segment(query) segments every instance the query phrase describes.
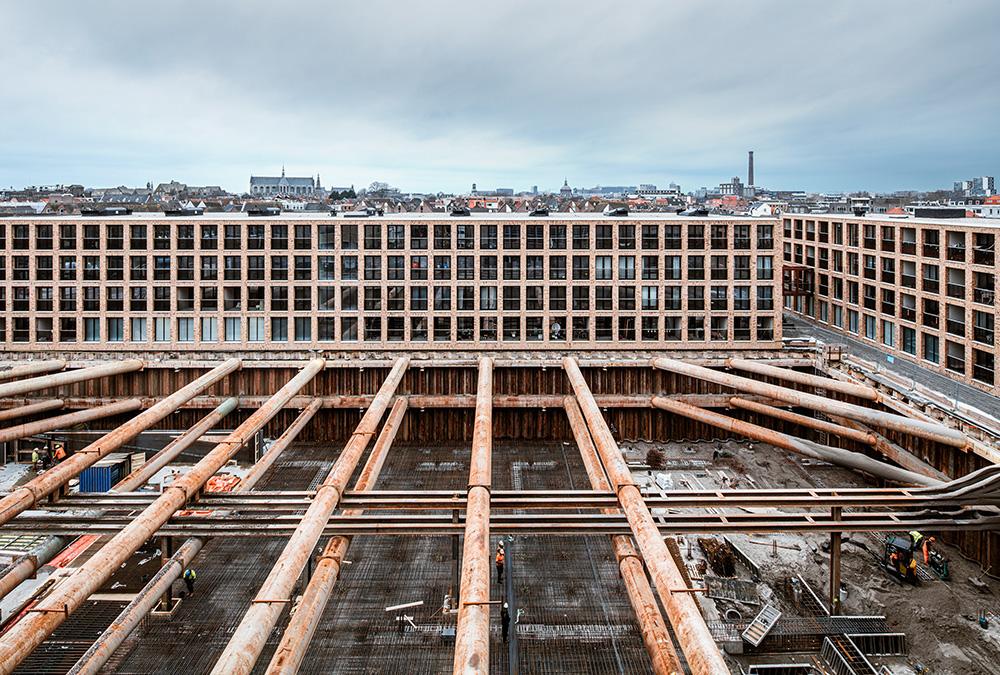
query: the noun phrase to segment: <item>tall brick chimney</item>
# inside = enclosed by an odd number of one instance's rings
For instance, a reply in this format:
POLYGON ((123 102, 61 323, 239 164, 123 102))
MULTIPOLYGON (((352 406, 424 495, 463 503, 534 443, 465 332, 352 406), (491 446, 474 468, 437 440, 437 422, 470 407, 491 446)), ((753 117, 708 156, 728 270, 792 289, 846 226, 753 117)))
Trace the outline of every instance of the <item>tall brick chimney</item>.
POLYGON ((748 152, 748 177, 747 186, 754 186, 754 154, 752 150, 748 152))

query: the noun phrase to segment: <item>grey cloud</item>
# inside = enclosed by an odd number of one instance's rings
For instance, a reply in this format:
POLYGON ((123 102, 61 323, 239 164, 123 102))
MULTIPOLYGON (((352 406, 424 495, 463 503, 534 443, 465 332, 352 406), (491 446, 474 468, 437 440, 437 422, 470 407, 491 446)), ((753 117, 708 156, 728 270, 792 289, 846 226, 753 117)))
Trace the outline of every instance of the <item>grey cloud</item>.
POLYGON ((462 189, 469 183, 556 186, 565 174, 576 184, 679 180, 687 187, 716 182, 741 171, 745 149, 757 149, 760 176, 768 185, 821 189, 932 187, 965 175, 997 170, 999 88, 990 85, 1000 52, 993 35, 1000 8, 988 0, 955 3, 767 0, 752 2, 456 2, 254 2, 178 2, 141 9, 134 1, 21 3, 7 11, 8 36, 0 53, 11 74, 0 96, 8 121, 1 130, 0 184, 61 180, 146 180, 128 172, 140 167, 154 180, 173 170, 181 179, 221 181, 233 189, 244 188, 246 174, 288 163, 336 182, 388 179, 411 189, 462 189), (80 173, 64 175, 58 161, 80 173))

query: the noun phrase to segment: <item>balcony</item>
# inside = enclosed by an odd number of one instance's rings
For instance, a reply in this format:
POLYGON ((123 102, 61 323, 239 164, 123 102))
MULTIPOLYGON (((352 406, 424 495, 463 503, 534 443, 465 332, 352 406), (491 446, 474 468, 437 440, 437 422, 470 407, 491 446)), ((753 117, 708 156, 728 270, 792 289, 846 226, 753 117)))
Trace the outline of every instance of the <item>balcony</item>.
POLYGON ((993 305, 995 301, 995 293, 993 289, 974 288, 973 295, 973 301, 980 304, 993 305))
POLYGON ((965 289, 964 285, 957 284, 953 283, 947 283, 947 296, 953 298, 957 298, 961 299, 965 297, 965 289))
POLYGON ((900 317, 904 320, 911 322, 916 322, 917 318, 917 313, 915 308, 911 307, 905 307, 905 306, 901 308, 901 312, 900 317))
POLYGON ((900 250, 902 254, 911 255, 916 255, 916 241, 903 241, 901 244, 900 250))
POLYGON ((965 262, 966 258, 966 248, 963 246, 948 246, 947 253, 947 259, 951 261, 965 262))
POLYGON ((902 286, 910 288, 916 288, 916 279, 915 275, 901 274, 901 282, 902 286))
POLYGON ((922 283, 923 291, 933 293, 938 293, 940 285, 938 280, 934 279, 924 278, 922 283))

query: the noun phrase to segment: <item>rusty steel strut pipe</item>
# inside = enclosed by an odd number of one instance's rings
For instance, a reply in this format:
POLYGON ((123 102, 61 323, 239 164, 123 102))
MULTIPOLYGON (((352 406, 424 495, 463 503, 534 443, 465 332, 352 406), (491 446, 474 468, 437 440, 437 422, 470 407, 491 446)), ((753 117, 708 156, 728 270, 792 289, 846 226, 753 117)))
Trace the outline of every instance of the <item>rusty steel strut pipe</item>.
POLYGON ((733 397, 728 401, 731 407, 754 412, 816 430, 832 434, 861 443, 872 446, 876 446, 876 438, 874 434, 864 432, 776 407, 737 397, 733 397))
POLYGON ((470 468, 463 547, 453 673, 464 675, 489 673, 490 627, 490 535, 489 531, 492 466, 492 415, 493 359, 483 356, 479 361, 477 399, 470 457, 470 468))
MULTIPOLYGON (((131 492, 143 486, 154 474, 165 466, 184 450, 189 447, 226 415, 236 409, 239 399, 234 397, 227 399, 216 409, 204 417, 194 426, 176 438, 160 451, 148 459, 139 467, 112 487, 110 492, 131 492)), ((25 574, 27 567, 31 560, 22 560, 18 568, 0 576, 0 598, 2 598, 25 579, 35 573, 40 566, 45 564, 52 556, 43 560, 40 555, 34 559, 34 566, 25 574), (8 587, 13 582, 13 586, 8 587)))
POLYGON ((653 397, 652 402, 655 407, 719 428, 812 458, 865 472, 887 480, 930 487, 942 485, 941 481, 909 470, 887 464, 863 454, 812 442, 711 411, 661 397, 653 397))
POLYGON ((62 370, 68 365, 68 361, 61 359, 55 360, 31 362, 20 365, 14 365, 10 368, 5 370, 0 370, 0 381, 55 372, 62 370))
POLYGON ((156 404, 64 460, 49 470, 14 490, 0 500, 0 524, 6 523, 20 513, 36 504, 39 500, 56 491, 88 467, 137 436, 143 431, 165 418, 186 402, 240 367, 241 359, 230 359, 160 401, 156 404))
MULTIPOLYGON (((178 548, 174 554, 136 595, 117 617, 76 663, 67 675, 97 675, 117 649, 156 605, 202 549, 206 540, 201 538, 189 538, 178 548)), ((251 491, 275 461, 305 427, 322 405, 321 399, 314 399, 259 459, 233 491, 239 493, 251 491), (265 465, 265 470, 256 470, 265 465)))
POLYGON ((318 487, 314 498, 214 667, 212 673, 228 675, 251 672, 265 645, 267 639, 290 598, 296 582, 338 503, 358 462, 375 433, 379 423, 408 367, 409 357, 399 357, 395 364, 323 483, 318 487))
POLYGON ((63 549, 67 541, 64 537, 49 536, 43 542, 31 552, 21 556, 5 568, 0 576, 0 600, 4 597, 21 583, 34 575, 37 569, 49 561, 63 549))
MULTIPOLYGON (((266 672, 273 674, 293 675, 299 671, 310 643, 321 620, 332 590, 338 579, 343 560, 350 545, 351 537, 335 536, 328 540, 299 603, 286 628, 266 672)), ((407 399, 399 396, 394 404, 353 489, 359 492, 373 489, 392 443, 401 425, 407 406, 407 399)), ((348 516, 361 514, 363 509, 345 509, 343 515, 348 516)))
POLYGON ((103 377, 137 371, 145 367, 145 361, 131 359, 102 364, 95 366, 56 373, 13 382, 0 384, 0 398, 22 395, 30 392, 58 387, 103 377))
MULTIPOLYGON (((161 468, 169 462, 186 447, 188 447, 216 423, 225 414, 235 409, 238 399, 234 397, 227 400, 218 408, 204 418, 196 425, 173 441, 130 474, 113 486, 110 492, 130 492, 142 486, 161 468)), ((32 559, 22 560, 17 568, 0 576, 0 598, 2 598, 22 581, 34 574, 40 566, 53 556, 43 559, 39 556, 32 559), (33 560, 33 565, 29 571, 28 566, 33 560)), ((49 539, 59 539, 54 536, 49 539)), ((64 541, 60 548, 66 545, 64 541)))
POLYGON ((66 403, 61 399, 51 399, 27 404, 22 406, 4 410, 0 410, 0 421, 25 418, 30 416, 61 409, 66 403))
POLYGON ((968 440, 961 431, 938 424, 926 422, 787 388, 663 357, 651 359, 651 366, 667 371, 734 389, 738 391, 767 397, 797 406, 835 415, 843 416, 875 426, 894 430, 935 441, 954 447, 963 448, 967 446, 968 440))
MULTIPOLYGON (((623 535, 611 536, 611 541, 621 576, 639 625, 641 634, 655 675, 675 675, 684 671, 646 576, 645 568, 630 538, 623 535)), ((564 406, 592 488, 597 491, 610 492, 611 486, 596 451, 585 421, 575 398, 566 396, 564 406)), ((619 509, 605 509, 604 513, 617 513, 619 509)))
POLYGON ((713 638, 694 598, 689 593, 673 591, 685 587, 684 579, 668 549, 609 429, 575 359, 571 357, 564 357, 563 364, 606 471, 641 552, 682 651, 694 675, 713 675, 729 672, 726 662, 713 638))
POLYGON ((815 388, 819 388, 875 402, 880 401, 880 395, 878 391, 866 385, 847 382, 802 372, 787 368, 777 367, 762 360, 754 360, 738 358, 730 358, 726 363, 729 368, 753 373, 815 388))
POLYGON ((90 408, 45 419, 0 429, 0 443, 12 441, 55 430, 71 427, 75 425, 108 417, 135 411, 141 409, 143 404, 140 399, 127 399, 107 405, 94 408, 90 408))
POLYGON ((169 485, 154 502, 140 513, 72 574, 61 582, 24 617, 9 629, 0 643, 0 674, 8 674, 94 592, 98 590, 129 557, 197 493, 211 477, 249 441, 255 433, 277 414, 291 398, 323 369, 326 360, 318 358, 311 361, 241 425, 216 446, 188 472, 169 485))
POLYGON ((223 418, 237 408, 239 401, 238 397, 230 397, 192 427, 174 439, 111 489, 111 492, 131 492, 146 484, 158 471, 171 462, 185 450, 193 445, 223 418))

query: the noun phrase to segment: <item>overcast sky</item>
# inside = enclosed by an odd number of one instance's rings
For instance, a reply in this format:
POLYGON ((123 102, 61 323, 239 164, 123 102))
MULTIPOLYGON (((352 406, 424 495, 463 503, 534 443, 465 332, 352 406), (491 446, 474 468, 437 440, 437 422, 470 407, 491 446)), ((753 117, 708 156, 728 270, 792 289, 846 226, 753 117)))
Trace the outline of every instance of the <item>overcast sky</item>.
POLYGON ((176 180, 246 191, 250 174, 277 175, 284 163, 289 175, 321 174, 324 185, 364 185, 379 179, 408 190, 466 190, 470 187, 557 188, 566 177, 573 186, 679 182, 685 191, 746 174, 746 150, 755 149, 757 183, 771 188, 821 190, 937 188, 974 175, 1000 175, 1000 3, 995 0, 716 0, 586 1, 366 0, 352 3, 237 0, 152 2, 5 2, 0 45, 0 186, 72 182, 101 186, 176 180))

